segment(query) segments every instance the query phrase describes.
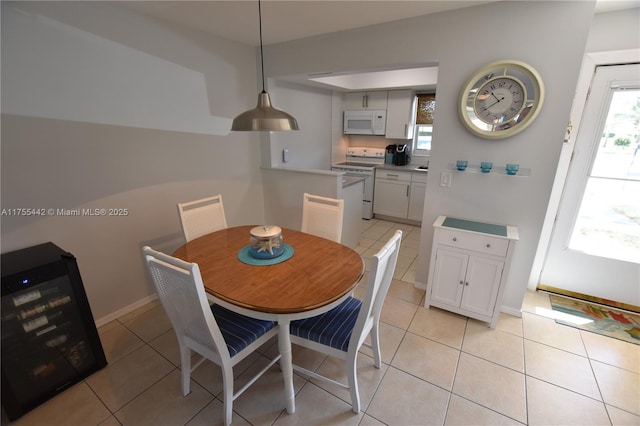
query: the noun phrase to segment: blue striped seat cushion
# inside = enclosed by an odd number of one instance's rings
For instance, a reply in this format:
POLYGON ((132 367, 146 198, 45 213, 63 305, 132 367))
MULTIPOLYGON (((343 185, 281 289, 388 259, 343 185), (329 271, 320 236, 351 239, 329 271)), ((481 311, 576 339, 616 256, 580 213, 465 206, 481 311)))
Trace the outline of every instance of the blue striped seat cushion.
POLYGON ((358 299, 350 297, 339 305, 326 313, 313 317, 301 320, 292 321, 290 325, 290 333, 296 336, 323 344, 345 352, 348 351, 349 341, 359 313, 362 302, 358 299))
POLYGON ((248 346, 275 326, 275 322, 250 318, 231 311, 219 305, 213 304, 211 309, 223 337, 225 341, 231 357, 232 357, 248 346))

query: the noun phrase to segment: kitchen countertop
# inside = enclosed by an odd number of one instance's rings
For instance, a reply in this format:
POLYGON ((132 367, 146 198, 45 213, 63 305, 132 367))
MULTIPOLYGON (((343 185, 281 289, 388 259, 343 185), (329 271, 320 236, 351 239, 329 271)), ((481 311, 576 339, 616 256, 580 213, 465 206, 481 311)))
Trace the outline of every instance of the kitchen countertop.
POLYGON ((417 169, 422 164, 410 164, 403 166, 397 166, 393 164, 383 164, 381 165, 376 165, 376 169, 384 170, 388 170, 408 172, 422 172, 427 173, 429 169, 417 169))

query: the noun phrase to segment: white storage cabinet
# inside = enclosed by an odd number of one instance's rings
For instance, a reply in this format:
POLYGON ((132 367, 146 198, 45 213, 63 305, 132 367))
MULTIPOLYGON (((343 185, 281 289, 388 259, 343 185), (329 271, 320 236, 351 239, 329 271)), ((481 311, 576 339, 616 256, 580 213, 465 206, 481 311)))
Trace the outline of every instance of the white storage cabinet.
POLYGON ((346 93, 344 96, 344 110, 364 110, 368 109, 375 110, 387 110, 387 101, 388 91, 374 91, 372 92, 358 92, 346 93))
POLYGON ((396 139, 412 139, 414 135, 415 122, 416 116, 416 99, 415 92, 411 90, 394 90, 388 92, 387 106, 386 137, 396 139))
POLYGON ((495 328, 499 317, 502 295, 515 244, 519 238, 517 227, 498 225, 440 216, 434 224, 434 235, 425 303, 425 307, 433 306, 483 321, 488 322, 491 328, 495 328))

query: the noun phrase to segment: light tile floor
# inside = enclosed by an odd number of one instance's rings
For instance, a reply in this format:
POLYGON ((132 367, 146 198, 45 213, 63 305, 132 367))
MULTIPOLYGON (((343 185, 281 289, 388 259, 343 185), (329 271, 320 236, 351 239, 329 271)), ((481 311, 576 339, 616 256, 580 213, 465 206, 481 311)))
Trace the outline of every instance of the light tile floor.
MULTIPOLYGON (((528 291, 524 301, 522 319, 502 314, 496 330, 489 329, 486 324, 437 309, 423 308, 424 292, 412 286, 417 260, 420 228, 376 220, 363 221, 362 241, 357 250, 367 261, 398 228, 405 232, 394 280, 383 309, 381 331, 383 365, 381 369, 374 369, 370 350, 364 348, 358 359, 358 374, 363 411, 357 414, 352 413, 347 392, 322 383, 295 375, 296 412, 289 416, 283 408, 283 386, 279 368, 275 366, 234 403, 234 424, 271 425, 301 424, 308 425, 358 424, 363 425, 474 425, 519 424, 542 425, 640 425, 640 346, 563 326, 538 313, 537 308, 550 309, 548 295, 528 291)), ((191 393, 185 399, 181 396, 179 362, 176 339, 160 304, 153 302, 100 328, 99 332, 109 363, 105 368, 14 422, 15 426, 52 425, 210 425, 222 423, 221 380, 218 368, 210 363, 203 364, 192 375, 191 393)), ((335 378, 341 378, 341 362, 294 346, 294 362, 335 378)), ((237 387, 278 349, 274 342, 236 367, 237 387)))

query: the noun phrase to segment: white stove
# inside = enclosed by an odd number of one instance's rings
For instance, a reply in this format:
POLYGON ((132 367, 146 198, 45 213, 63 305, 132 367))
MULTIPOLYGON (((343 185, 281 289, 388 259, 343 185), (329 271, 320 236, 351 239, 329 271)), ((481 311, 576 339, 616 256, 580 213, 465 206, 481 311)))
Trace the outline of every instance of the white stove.
POLYGON ((384 164, 386 150, 382 148, 351 147, 347 149, 346 160, 345 162, 337 163, 333 167, 344 169, 363 170, 372 169, 377 165, 384 164))
POLYGON ((346 161, 332 165, 332 171, 343 171, 347 175, 365 177, 363 193, 363 219, 373 219, 374 175, 376 166, 384 164, 386 150, 382 148, 353 147, 347 149, 346 161))

